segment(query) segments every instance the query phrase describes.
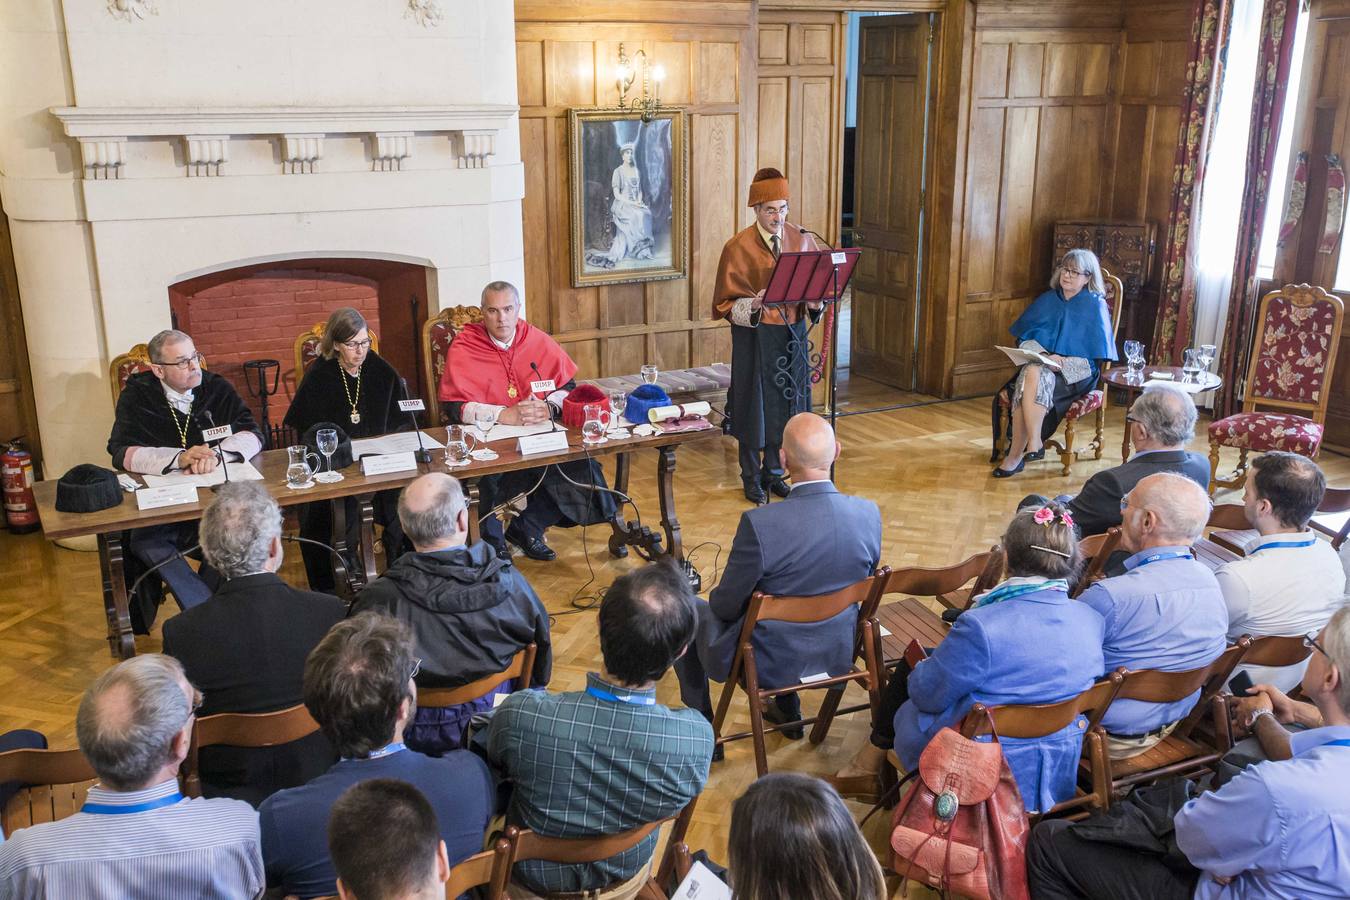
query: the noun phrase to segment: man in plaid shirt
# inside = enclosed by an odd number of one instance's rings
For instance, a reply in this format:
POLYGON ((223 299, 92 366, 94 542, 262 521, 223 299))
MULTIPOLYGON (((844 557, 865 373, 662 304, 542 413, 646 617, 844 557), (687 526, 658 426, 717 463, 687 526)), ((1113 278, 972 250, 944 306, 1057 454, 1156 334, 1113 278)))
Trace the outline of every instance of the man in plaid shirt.
MULTIPOLYGON (((548 837, 609 836, 676 813, 700 793, 708 775, 714 739, 709 722, 696 710, 668 708, 656 702, 655 685, 688 646, 694 634, 696 615, 688 582, 670 565, 655 563, 618 578, 605 595, 598 614, 603 670, 589 673, 586 691, 555 694, 527 690, 510 695, 494 715, 488 733, 488 756, 514 783, 508 821, 548 837)), ((568 865, 526 860, 515 867, 516 886, 539 892, 619 899, 633 896, 645 881, 657 837, 655 832, 632 849, 595 864, 568 865)))

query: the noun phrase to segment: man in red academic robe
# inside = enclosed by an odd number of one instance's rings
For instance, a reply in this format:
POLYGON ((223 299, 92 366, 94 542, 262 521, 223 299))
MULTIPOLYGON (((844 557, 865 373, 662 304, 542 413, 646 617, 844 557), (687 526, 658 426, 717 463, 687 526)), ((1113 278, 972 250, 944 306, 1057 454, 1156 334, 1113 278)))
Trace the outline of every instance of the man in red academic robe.
MULTIPOLYGON (((438 394, 450 422, 472 424, 479 409, 487 406, 496 413, 496 422, 509 425, 533 425, 560 417, 563 400, 575 386, 576 365, 553 338, 520 318, 519 291, 508 282, 496 281, 485 286, 480 299, 484 322, 467 324, 450 344, 438 394), (542 387, 541 382, 552 382, 552 388, 542 387)), ((504 558, 509 558, 508 540, 532 559, 550 561, 557 556, 543 538, 548 527, 596 524, 613 517, 617 508, 595 460, 581 460, 485 477, 479 481, 481 511, 491 510, 518 494, 529 492, 526 508, 503 533, 495 514, 482 520, 482 534, 504 558)))
POLYGON ((790 193, 788 181, 777 169, 765 168, 754 174, 747 204, 754 209, 756 221, 726 242, 721 255, 715 284, 713 318, 730 320, 732 335, 732 371, 727 405, 731 434, 737 438, 742 482, 746 498, 757 504, 767 502, 767 490, 785 498, 789 492, 780 458, 783 428, 793 415, 810 409, 809 363, 805 343, 810 326, 820 317, 819 304, 762 305, 762 299, 779 253, 820 250, 814 238, 787 220, 790 193))

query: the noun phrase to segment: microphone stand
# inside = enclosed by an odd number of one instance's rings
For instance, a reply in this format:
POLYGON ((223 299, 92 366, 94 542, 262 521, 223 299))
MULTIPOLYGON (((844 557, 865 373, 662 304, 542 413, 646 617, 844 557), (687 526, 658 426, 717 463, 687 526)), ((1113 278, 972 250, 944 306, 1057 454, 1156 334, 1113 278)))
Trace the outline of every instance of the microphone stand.
MULTIPOLYGON (((221 462, 224 478, 224 483, 229 481, 228 468, 226 460, 226 452, 223 448, 223 439, 218 439, 214 448, 221 462)), ((214 419, 213 415, 209 409, 204 409, 202 414, 209 426, 215 427, 214 419)), ((221 486, 221 484, 211 486, 211 491, 218 491, 221 486)))
MULTIPOLYGON (((837 416, 837 336, 833 336, 826 351, 829 355, 829 375, 828 384, 829 420, 832 431, 836 428, 837 416)), ((839 293, 839 264, 832 261, 833 301, 837 320, 838 304, 841 300, 839 293)), ((799 233, 813 235, 832 251, 836 250, 832 244, 817 232, 799 226, 799 233)), ((830 477, 834 481, 836 462, 831 464, 830 477)))
MULTIPOLYGON (((417 437, 418 449, 415 453, 415 459, 420 463, 430 464, 431 460, 430 452, 423 445, 420 429, 415 412, 409 409, 409 415, 412 421, 414 431, 417 437)), ((400 377, 400 383, 402 387, 403 398, 405 401, 409 399, 405 378, 400 377)))

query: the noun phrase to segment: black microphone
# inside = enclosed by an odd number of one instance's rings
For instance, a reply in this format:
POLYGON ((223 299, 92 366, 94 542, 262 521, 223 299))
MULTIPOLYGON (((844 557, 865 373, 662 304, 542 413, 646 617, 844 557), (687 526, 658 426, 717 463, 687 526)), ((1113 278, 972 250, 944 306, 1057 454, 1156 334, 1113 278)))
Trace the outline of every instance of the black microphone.
POLYGON ((803 235, 810 234, 819 239, 828 248, 832 250, 834 249, 830 242, 817 232, 803 227, 799 227, 799 233, 803 235))
MULTIPOLYGON (((535 374, 538 381, 543 381, 542 375, 535 362, 531 360, 530 366, 535 374)), ((549 418, 551 427, 550 431, 553 432, 557 431, 556 423, 553 418, 552 414, 550 409, 549 414, 549 418)), ((545 401, 546 409, 547 407, 547 401, 545 401)))
MULTIPOLYGON (((413 425, 413 429, 417 436, 418 449, 415 453, 416 460, 421 463, 430 463, 431 459, 430 453, 424 448, 421 438, 420 428, 414 411, 408 410, 413 425)), ((405 401, 411 399, 408 394, 406 382, 406 378, 400 377, 399 381, 402 387, 403 396, 405 401)))
MULTIPOLYGON (((222 466, 225 481, 229 482, 228 468, 226 460, 226 452, 221 445, 223 442, 223 438, 217 441, 215 449, 222 466)), ((213 415, 209 409, 205 409, 200 412, 210 427, 215 427, 214 419, 213 415)), ((211 490, 218 490, 221 485, 214 485, 211 490)))

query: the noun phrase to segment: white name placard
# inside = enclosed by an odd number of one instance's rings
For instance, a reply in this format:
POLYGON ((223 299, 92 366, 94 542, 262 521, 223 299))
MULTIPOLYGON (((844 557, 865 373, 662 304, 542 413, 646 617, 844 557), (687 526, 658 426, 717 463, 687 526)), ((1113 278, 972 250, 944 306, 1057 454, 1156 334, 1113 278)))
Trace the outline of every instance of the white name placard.
POLYGON ((223 439, 232 435, 232 427, 228 424, 206 429, 202 432, 204 441, 209 442, 223 439))
POLYGON ((363 474, 367 476, 391 473, 417 469, 417 463, 413 451, 363 457, 361 461, 363 474))
POLYGON ((177 505, 194 503, 198 501, 197 485, 190 483, 159 487, 144 487, 134 492, 139 510, 146 510, 177 505))
POLYGON ((847 254, 841 251, 831 252, 831 261, 833 265, 841 265, 847 263, 847 254))
POLYGON ((569 447, 567 433, 564 429, 554 432, 545 432, 538 434, 518 437, 518 450, 523 455, 531 455, 551 453, 567 452, 569 447))
POLYGON ((407 400, 400 400, 398 403, 400 410, 404 412, 417 412, 425 410, 425 405, 421 399, 409 399, 407 400))
POLYGON ((531 381, 531 392, 536 393, 553 393, 556 389, 556 385, 554 380, 547 380, 531 381))

